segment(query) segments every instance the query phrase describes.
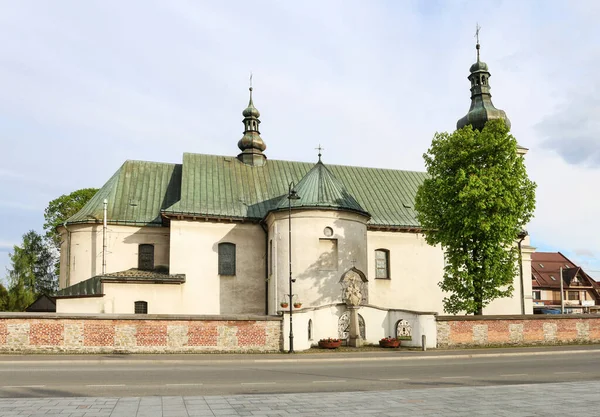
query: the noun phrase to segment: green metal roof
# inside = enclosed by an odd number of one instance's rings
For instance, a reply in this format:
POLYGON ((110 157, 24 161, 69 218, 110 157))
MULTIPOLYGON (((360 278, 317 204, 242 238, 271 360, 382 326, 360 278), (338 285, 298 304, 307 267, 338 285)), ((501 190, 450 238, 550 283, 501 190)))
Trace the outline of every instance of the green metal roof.
MULTIPOLYGON (((69 219, 69 223, 102 222, 103 199, 108 199, 108 222, 115 224, 150 225, 162 225, 161 212, 167 216, 178 215, 258 221, 262 219, 287 196, 289 182, 298 184, 316 164, 310 163, 275 160, 267 160, 264 166, 246 165, 234 157, 185 153, 182 165, 139 161, 126 161, 81 211, 69 219)), ((311 186, 306 180, 306 187, 316 192, 303 192, 302 198, 305 202, 341 198, 337 205, 371 214, 368 224, 375 227, 391 227, 410 228, 419 227, 413 207, 415 192, 426 176, 424 172, 418 172, 336 165, 327 165, 326 170, 316 169, 322 175, 332 174, 333 180, 322 178, 326 197, 319 197, 318 181, 311 186)))
POLYGON ((80 282, 76 284, 70 286, 58 291, 54 296, 59 298, 62 297, 85 296, 99 296, 103 295, 101 277, 97 276, 80 282))
POLYGON ((64 297, 99 296, 103 295, 102 283, 106 282, 129 283, 144 283, 167 284, 180 284, 185 283, 185 274, 174 274, 170 275, 167 273, 154 270, 149 271, 133 268, 128 270, 96 276, 65 288, 57 292, 55 296, 59 298, 64 297))
MULTIPOLYGON (((233 157, 185 153, 183 157, 183 166, 181 184, 181 200, 162 211, 165 215, 177 214, 211 218, 222 218, 260 220, 271 210, 276 209, 282 198, 287 195, 289 182, 298 183, 315 165, 310 163, 274 160, 267 160, 264 166, 254 166, 246 165, 233 157)), ((414 205, 414 198, 418 187, 426 177, 426 173, 418 172, 336 165, 328 165, 327 168, 354 199, 360 207, 371 215, 368 225, 386 227, 418 227, 414 205)))
POLYGON ((349 210, 359 212, 366 215, 369 215, 346 189, 342 183, 331 173, 323 163, 319 160, 315 165, 300 181, 295 187, 295 189, 300 199, 292 200, 288 201, 287 192, 276 206, 276 209, 287 209, 290 205, 294 208, 323 208, 349 210))
POLYGON ((103 218, 103 201, 107 198, 107 217, 111 223, 123 223, 135 225, 162 225, 160 210, 169 206, 179 200, 181 180, 181 164, 174 164, 127 160, 108 181, 80 211, 67 220, 68 224, 78 223, 101 222, 103 218))

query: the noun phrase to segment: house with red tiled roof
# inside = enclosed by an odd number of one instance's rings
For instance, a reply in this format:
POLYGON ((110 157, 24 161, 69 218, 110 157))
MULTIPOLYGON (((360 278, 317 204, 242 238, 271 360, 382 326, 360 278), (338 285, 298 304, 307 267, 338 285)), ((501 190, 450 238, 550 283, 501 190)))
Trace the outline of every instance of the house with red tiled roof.
POLYGON ((540 312, 544 309, 561 307, 561 277, 562 277, 563 300, 566 312, 573 313, 596 312, 600 307, 600 285, 593 279, 580 267, 576 265, 560 252, 536 252, 531 255, 532 279, 532 295, 534 307, 534 312, 540 312))

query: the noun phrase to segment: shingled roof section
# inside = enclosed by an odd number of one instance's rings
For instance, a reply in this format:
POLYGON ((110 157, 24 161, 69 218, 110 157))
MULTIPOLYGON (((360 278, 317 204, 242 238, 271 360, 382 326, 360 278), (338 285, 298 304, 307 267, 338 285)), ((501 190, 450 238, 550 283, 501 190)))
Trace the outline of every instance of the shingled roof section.
MULTIPOLYGON (((232 157, 185 153, 183 159, 181 198, 178 202, 162 211, 166 216, 177 215, 258 221, 265 217, 268 212, 277 208, 277 205, 288 192, 288 186, 291 181, 298 183, 314 165, 310 163, 274 160, 268 160, 264 166, 249 166, 232 157)), ((368 225, 372 227, 391 228, 419 228, 414 209, 414 198, 418 187, 426 177, 426 173, 407 171, 335 165, 328 165, 327 168, 354 198, 360 207, 371 215, 368 225)))
POLYGON ((569 288, 575 275, 581 277, 582 283, 577 287, 591 287, 596 288, 597 286, 594 280, 585 273, 580 267, 576 265, 560 252, 533 252, 531 263, 532 269, 533 287, 544 288, 549 288, 560 289, 560 268, 563 268, 563 284, 565 288, 569 288))
POLYGON ((171 206, 179 199, 181 182, 181 164, 174 164, 127 160, 109 180, 80 211, 67 220, 67 224, 98 222, 103 222, 103 201, 107 199, 107 219, 112 224, 125 224, 143 226, 162 224, 161 209, 171 206))
POLYGON ((166 272, 154 270, 147 271, 133 268, 128 270, 96 276, 67 287, 57 292, 54 298, 104 296, 102 283, 106 282, 119 283, 167 284, 184 284, 186 279, 185 274, 170 274, 166 272))

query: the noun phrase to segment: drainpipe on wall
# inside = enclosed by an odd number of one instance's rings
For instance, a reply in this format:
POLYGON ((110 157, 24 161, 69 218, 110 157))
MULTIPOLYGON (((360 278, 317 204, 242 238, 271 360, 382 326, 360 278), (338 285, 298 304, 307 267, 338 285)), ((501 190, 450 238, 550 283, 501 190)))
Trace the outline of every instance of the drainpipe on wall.
POLYGON ((560 267, 560 284, 561 302, 561 314, 564 314, 564 297, 563 278, 563 269, 564 268, 560 267))
POLYGON ((70 269, 71 261, 70 263, 71 253, 71 230, 70 232, 67 226, 67 222, 65 221, 63 225, 67 233, 66 264, 65 286, 66 287, 70 286, 70 269))
POLYGON ((103 204, 103 239, 102 262, 102 275, 105 275, 106 271, 106 255, 107 245, 106 241, 107 221, 107 203, 108 203, 107 199, 104 199, 103 204))
POLYGON ((266 252, 265 260, 265 315, 269 314, 268 306, 269 308, 269 249, 269 242, 268 229, 266 225, 261 220, 260 224, 262 228, 265 233, 265 254, 266 252))

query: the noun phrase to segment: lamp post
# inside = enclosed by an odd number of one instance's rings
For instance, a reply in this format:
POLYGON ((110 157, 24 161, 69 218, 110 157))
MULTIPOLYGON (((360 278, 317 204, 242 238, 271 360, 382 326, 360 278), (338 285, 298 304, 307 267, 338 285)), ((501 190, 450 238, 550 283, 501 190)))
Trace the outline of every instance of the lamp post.
POLYGON ((522 244, 523 240, 527 237, 528 233, 525 229, 518 233, 519 242, 518 240, 519 262, 519 270, 520 282, 521 304, 521 314, 525 315, 525 306, 524 283, 523 273, 522 252, 522 244))
POLYGON ((288 188, 288 221, 289 241, 288 247, 289 251, 288 255, 289 267, 289 306, 290 320, 289 343, 289 353, 294 353, 293 342, 293 324, 292 320, 293 314, 293 283, 295 281, 292 277, 292 245, 291 208, 291 200, 299 200, 300 198, 294 188, 294 183, 290 181, 288 188))

